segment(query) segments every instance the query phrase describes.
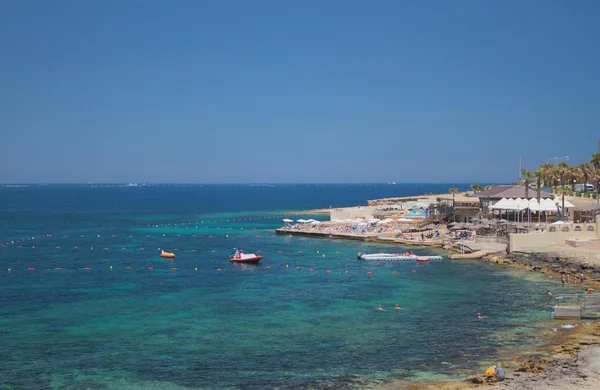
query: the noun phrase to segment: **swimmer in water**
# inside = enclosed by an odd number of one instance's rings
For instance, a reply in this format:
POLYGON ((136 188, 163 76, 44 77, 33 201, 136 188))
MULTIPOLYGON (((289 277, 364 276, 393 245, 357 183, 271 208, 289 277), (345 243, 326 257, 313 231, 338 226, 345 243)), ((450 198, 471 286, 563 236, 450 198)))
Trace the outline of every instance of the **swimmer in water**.
POLYGON ((479 319, 483 319, 487 318, 487 316, 483 316, 479 313, 477 313, 477 318, 479 319))
POLYGON ((377 310, 383 311, 384 309, 380 306, 382 305, 378 305, 377 310))
POLYGON ((396 303, 395 308, 396 310, 400 310, 401 308, 398 303, 397 305, 396 303))
POLYGON ((552 294, 550 290, 548 290, 547 293, 547 295, 552 296, 552 294))

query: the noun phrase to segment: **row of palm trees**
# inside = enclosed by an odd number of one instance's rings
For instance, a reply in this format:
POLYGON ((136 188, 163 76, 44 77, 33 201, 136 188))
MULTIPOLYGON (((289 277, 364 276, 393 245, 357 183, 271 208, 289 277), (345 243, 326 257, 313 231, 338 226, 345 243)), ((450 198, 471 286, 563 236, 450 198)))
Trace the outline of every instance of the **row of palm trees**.
POLYGON ((528 198, 529 184, 533 179, 537 180, 536 186, 538 202, 540 201, 541 191, 541 187, 552 187, 554 192, 562 196, 562 207, 561 212, 564 212, 564 196, 575 192, 575 187, 576 183, 588 184, 591 181, 595 183, 596 190, 600 181, 600 152, 596 152, 591 157, 589 162, 585 162, 578 165, 571 165, 565 162, 561 162, 557 165, 545 163, 539 165, 538 170, 530 170, 522 169, 521 172, 525 179, 524 183, 525 187, 525 197, 528 198))
POLYGON ((560 193, 561 191, 558 186, 561 188, 570 188, 574 192, 576 183, 581 183, 585 184, 593 182, 597 185, 600 180, 600 152, 596 152, 591 157, 589 161, 573 166, 563 161, 557 165, 544 163, 540 165, 537 170, 527 170, 523 169, 521 172, 525 178, 525 183, 526 189, 533 179, 537 179, 537 188, 546 187, 552 187, 554 191, 560 193))

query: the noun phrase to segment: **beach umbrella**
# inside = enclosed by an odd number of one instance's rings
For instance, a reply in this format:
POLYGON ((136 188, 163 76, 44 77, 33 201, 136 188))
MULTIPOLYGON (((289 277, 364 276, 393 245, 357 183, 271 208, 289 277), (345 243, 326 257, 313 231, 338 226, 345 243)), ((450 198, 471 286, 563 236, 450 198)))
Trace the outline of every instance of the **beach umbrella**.
POLYGON ((290 223, 294 222, 293 220, 289 219, 283 219, 283 222, 286 223, 290 223))
POLYGON ((565 224, 567 223, 561 220, 557 221, 551 224, 554 225, 556 225, 565 224))
POLYGON ((367 222, 368 223, 372 223, 370 224, 377 223, 381 220, 374 218, 370 218, 372 219, 368 219, 367 222))
POLYGON ((453 222, 449 224, 446 226, 451 227, 455 225, 459 223, 457 222, 453 222))
POLYGON ((352 223, 354 221, 351 219, 346 219, 342 222, 348 223, 352 223))
POLYGON ((361 222, 356 225, 358 226, 366 226, 369 224, 365 222, 361 222))
POLYGON ((486 224, 478 224, 478 225, 474 227, 477 229, 484 229, 484 228, 486 229, 490 227, 490 225, 486 224))
POLYGON ((297 222, 300 223, 306 223, 309 221, 302 219, 298 219, 297 222))

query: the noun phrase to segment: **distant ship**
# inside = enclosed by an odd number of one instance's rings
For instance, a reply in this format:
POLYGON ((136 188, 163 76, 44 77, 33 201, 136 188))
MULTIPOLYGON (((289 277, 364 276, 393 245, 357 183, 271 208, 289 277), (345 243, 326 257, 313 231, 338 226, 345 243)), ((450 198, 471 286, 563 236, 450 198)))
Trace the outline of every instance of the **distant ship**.
POLYGON ((388 184, 395 185, 396 185, 396 182, 395 181, 393 181, 388 184))

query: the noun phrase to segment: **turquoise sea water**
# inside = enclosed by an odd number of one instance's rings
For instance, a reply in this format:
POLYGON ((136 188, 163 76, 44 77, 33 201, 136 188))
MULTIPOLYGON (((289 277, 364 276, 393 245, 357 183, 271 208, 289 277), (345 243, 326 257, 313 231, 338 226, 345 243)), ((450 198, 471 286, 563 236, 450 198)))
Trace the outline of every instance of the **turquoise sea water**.
MULTIPOLYGON (((274 230, 290 210, 364 203, 371 198, 429 192, 418 186, 399 188, 352 186, 282 186, 276 187, 208 186, 201 187, 119 188, 63 187, 0 189, 3 205, 1 211, 0 334, 1 388, 35 389, 46 388, 64 389, 289 388, 349 388, 358 377, 373 380, 400 378, 411 380, 450 379, 470 374, 483 361, 492 361, 501 347, 536 343, 537 322, 549 317, 551 303, 544 291, 560 287, 548 279, 479 262, 442 260, 429 263, 372 263, 356 260, 356 253, 392 250, 386 245, 274 235, 274 230), (228 256, 233 247, 261 253, 265 259, 257 266, 229 264, 228 256), (176 251, 176 260, 160 259, 158 248, 176 251), (490 318, 477 321, 477 311, 490 318)), ((430 192, 440 192, 448 188, 430 186, 430 192)))

